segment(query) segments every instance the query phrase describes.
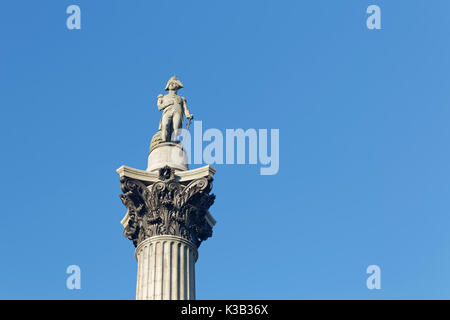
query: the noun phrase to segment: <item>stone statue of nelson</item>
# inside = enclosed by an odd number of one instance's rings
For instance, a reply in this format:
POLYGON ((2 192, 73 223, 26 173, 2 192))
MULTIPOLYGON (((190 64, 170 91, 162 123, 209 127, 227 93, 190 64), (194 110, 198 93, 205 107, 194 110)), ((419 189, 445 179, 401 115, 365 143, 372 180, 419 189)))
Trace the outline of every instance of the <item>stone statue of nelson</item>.
POLYGON ((157 105, 159 110, 164 110, 160 121, 159 128, 161 134, 160 137, 163 142, 169 142, 176 137, 171 135, 174 133, 178 134, 178 130, 182 128, 183 120, 183 112, 187 119, 193 119, 193 115, 189 111, 187 107, 186 99, 177 95, 177 91, 183 87, 182 83, 178 80, 175 75, 168 80, 165 90, 170 92, 165 95, 160 94, 157 98, 157 105))

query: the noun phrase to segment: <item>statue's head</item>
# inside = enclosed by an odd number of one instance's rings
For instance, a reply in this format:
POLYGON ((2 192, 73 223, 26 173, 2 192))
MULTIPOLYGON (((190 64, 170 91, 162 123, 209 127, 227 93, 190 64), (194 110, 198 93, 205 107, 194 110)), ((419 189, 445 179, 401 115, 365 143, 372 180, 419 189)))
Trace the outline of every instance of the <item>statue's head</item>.
POLYGON ((179 89, 183 88, 183 86, 181 82, 177 79, 176 75, 175 75, 169 79, 166 85, 165 90, 175 90, 175 91, 179 89))

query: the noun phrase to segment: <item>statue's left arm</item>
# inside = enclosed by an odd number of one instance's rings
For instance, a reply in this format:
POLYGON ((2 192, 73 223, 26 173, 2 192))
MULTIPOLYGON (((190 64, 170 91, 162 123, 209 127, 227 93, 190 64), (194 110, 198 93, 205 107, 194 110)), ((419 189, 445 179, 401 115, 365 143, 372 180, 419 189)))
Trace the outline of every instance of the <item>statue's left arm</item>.
POLYGON ((193 117, 193 116, 189 111, 187 105, 186 98, 182 97, 183 108, 185 116, 188 119, 192 119, 193 117))

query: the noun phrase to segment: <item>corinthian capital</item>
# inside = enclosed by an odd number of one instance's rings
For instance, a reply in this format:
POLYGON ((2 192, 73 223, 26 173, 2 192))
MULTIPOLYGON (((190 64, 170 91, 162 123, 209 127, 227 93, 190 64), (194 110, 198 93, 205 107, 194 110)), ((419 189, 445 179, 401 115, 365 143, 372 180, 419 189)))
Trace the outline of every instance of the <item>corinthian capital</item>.
POLYGON ((174 169, 167 166, 158 170, 158 176, 150 182, 141 180, 127 176, 121 176, 120 180, 123 193, 119 196, 128 210, 123 234, 136 246, 142 241, 150 237, 161 235, 170 235, 179 236, 191 242, 199 248, 201 242, 212 236, 212 229, 214 222, 208 211, 216 196, 210 193, 212 186, 212 175, 191 180, 183 179, 175 175, 174 169))

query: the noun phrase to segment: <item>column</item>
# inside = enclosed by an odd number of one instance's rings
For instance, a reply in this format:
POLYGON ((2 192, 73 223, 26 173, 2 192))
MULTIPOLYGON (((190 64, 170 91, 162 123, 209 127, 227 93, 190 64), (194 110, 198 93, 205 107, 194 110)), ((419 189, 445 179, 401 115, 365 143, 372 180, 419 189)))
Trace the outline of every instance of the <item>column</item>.
POLYGON ((162 235, 149 238, 141 242, 136 249, 135 255, 138 262, 136 296, 136 300, 195 300, 195 263, 198 257, 198 252, 196 247, 190 242, 180 237, 167 235, 162 235))

